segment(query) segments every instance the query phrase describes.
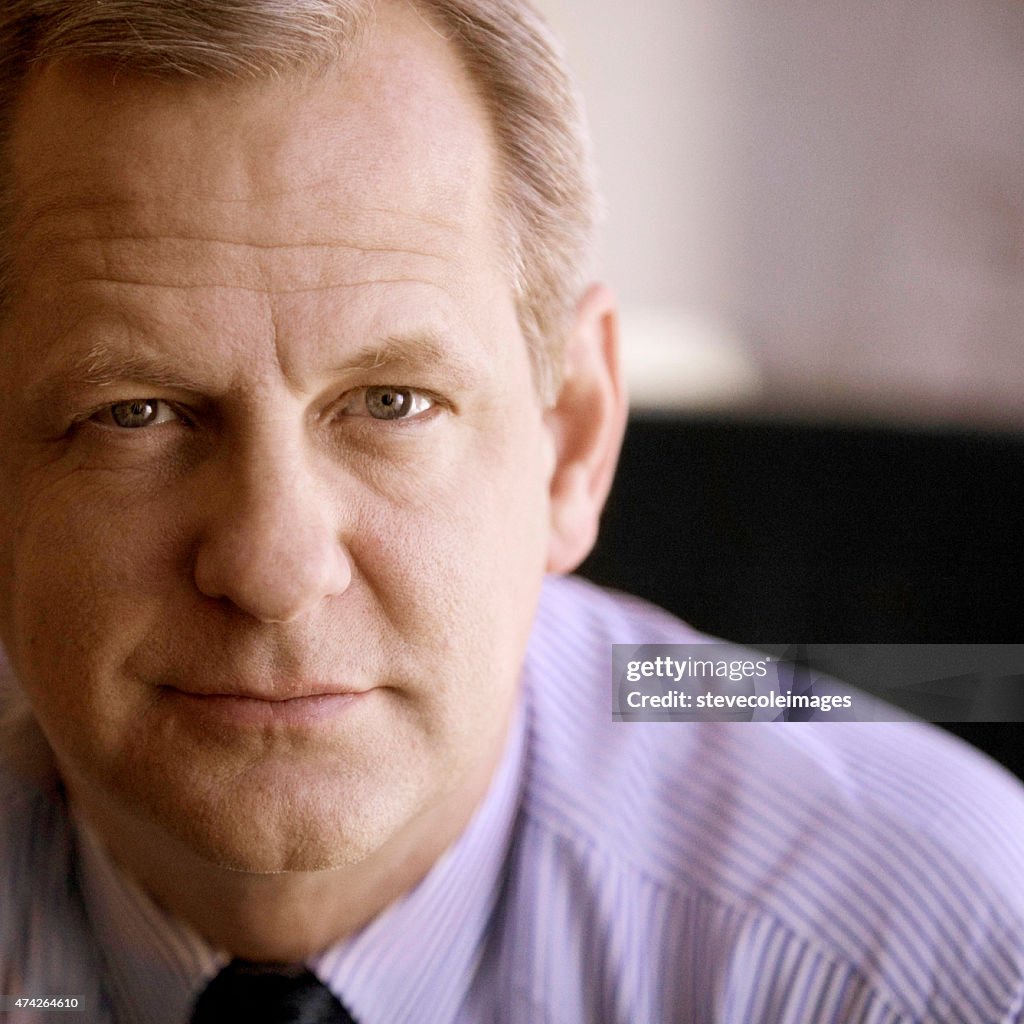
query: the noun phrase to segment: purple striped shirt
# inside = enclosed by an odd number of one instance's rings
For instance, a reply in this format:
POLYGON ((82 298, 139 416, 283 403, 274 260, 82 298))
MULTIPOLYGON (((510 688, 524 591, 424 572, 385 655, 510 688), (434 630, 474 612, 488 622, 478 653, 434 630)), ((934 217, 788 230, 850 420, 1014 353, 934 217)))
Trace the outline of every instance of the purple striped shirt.
MULTIPOLYGON (((523 670, 522 700, 498 774, 466 832, 413 891, 358 933, 309 964, 364 1024, 505 1022, 517 1024, 592 1022, 718 1024, 1021 1024, 1024 1020, 1024 787, 983 756, 932 727, 914 723, 612 723, 610 708, 611 643, 694 643, 704 639, 660 610, 572 579, 548 579, 523 670)), ((60 799, 39 794, 10 774, 0 776, 5 827, 0 837, 0 994, 66 992, 83 997, 89 1023, 185 1024, 196 994, 227 958, 163 913, 111 866, 98 843, 71 823, 60 799)))

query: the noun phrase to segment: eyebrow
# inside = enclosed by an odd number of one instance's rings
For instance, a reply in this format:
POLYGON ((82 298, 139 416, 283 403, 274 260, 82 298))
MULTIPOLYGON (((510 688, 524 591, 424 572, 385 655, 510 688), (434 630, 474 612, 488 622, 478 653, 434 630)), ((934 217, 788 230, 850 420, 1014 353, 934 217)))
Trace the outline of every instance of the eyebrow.
MULTIPOLYGON (((198 378, 184 373, 164 356, 155 352, 131 351, 99 341, 84 353, 76 354, 27 390, 29 400, 45 401, 55 399, 81 387, 108 387, 118 382, 131 380, 155 387, 201 393, 210 387, 198 378)), ((468 391, 480 382, 481 369, 439 335, 429 331, 407 335, 392 335, 377 343, 368 344, 353 352, 347 359, 328 368, 323 376, 333 379, 355 373, 393 369, 397 371, 423 365, 436 366, 453 388, 468 391)))
POLYGON ((137 380, 160 388, 195 391, 202 390, 200 383, 184 374, 155 353, 129 351, 101 342, 91 347, 88 351, 71 354, 26 390, 26 397, 31 402, 45 403, 58 400, 79 388, 111 386, 121 380, 137 380))
POLYGON ((437 365, 455 386, 467 389, 479 383, 481 375, 479 367, 439 335, 428 331, 409 335, 389 336, 382 343, 367 345, 353 353, 351 359, 335 367, 334 373, 338 375, 354 371, 373 371, 384 368, 420 365, 437 365))
POLYGON ((67 366, 61 368, 55 376, 59 376, 70 382, 96 386, 108 386, 122 379, 139 379, 159 386, 196 388, 198 382, 172 367, 169 362, 155 353, 125 351, 101 343, 94 346, 87 352, 71 360, 67 366))

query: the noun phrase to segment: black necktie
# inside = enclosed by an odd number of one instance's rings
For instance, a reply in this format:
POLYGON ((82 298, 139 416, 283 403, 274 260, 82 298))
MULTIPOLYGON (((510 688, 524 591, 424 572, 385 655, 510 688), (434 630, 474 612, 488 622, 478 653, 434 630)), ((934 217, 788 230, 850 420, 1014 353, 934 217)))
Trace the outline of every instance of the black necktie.
POLYGON ((323 983, 305 968, 275 967, 233 959, 209 984, 196 1001, 191 1024, 230 1024, 234 1021, 243 1021, 247 1024, 356 1024, 350 1014, 323 983))

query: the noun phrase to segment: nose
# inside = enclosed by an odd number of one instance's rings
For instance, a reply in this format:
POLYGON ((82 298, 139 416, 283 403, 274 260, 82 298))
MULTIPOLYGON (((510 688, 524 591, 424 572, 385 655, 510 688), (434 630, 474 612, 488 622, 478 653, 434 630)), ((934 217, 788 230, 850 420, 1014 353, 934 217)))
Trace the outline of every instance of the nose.
POLYGON ((210 502, 195 557, 194 578, 199 591, 208 597, 228 600, 247 614, 263 622, 288 622, 299 618, 328 598, 342 594, 351 583, 351 564, 341 536, 336 503, 299 452, 250 459, 226 472, 219 472, 206 497, 210 502))

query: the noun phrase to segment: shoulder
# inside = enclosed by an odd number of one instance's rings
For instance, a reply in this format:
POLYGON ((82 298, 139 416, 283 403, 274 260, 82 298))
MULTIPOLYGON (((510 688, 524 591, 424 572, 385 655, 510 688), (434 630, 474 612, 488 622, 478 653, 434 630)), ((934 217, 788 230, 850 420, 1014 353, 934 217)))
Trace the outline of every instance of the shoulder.
POLYGON ((722 917, 753 915, 765 935, 786 933, 789 939, 876 985, 890 1003, 923 1020, 941 1003, 966 1007, 980 1019, 1003 1020, 1015 990, 1024 999, 1024 786, 988 759, 954 738, 924 723, 615 723, 611 716, 611 643, 700 643, 701 636, 663 611, 575 580, 551 580, 546 587, 527 659, 532 751, 524 804, 531 827, 557 837, 563 848, 638 887, 657 886, 663 906, 677 906, 680 926, 700 900, 722 917))
POLYGON ((8 717, 0 722, 5 740, 0 765, 0 992, 59 991, 61 982, 75 983, 79 965, 88 958, 83 919, 76 893, 73 841, 64 797, 41 737, 31 721, 8 717))
POLYGON ((9 926, 14 908, 28 900, 46 863, 55 862, 62 873, 67 870, 68 834, 64 800, 43 739, 32 719, 3 700, 0 694, 0 821, 0 928, 9 926))

